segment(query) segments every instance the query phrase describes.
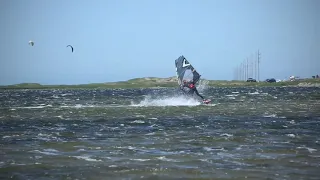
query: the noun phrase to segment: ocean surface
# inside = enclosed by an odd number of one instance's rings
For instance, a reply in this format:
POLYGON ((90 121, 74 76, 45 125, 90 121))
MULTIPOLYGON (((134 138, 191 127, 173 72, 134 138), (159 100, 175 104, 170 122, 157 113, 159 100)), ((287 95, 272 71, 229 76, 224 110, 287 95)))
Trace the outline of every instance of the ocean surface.
POLYGON ((198 99, 186 99, 174 88, 120 89, 34 90, 0 90, 0 179, 42 180, 61 179, 79 180, 122 179, 205 179, 226 180, 231 179, 280 180, 320 180, 320 88, 290 87, 268 87, 258 88, 249 87, 245 88, 200 88, 200 93, 213 101, 208 105, 201 104, 198 99))

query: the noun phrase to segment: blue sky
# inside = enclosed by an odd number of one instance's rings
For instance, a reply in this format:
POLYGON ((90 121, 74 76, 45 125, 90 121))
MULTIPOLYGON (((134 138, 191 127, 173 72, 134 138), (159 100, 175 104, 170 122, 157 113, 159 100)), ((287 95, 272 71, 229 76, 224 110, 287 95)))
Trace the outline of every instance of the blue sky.
POLYGON ((0 46, 0 84, 12 84, 26 82, 34 82, 44 84, 71 84, 118 81, 139 77, 166 77, 175 76, 174 60, 182 54, 190 61, 203 77, 207 79, 230 80, 234 79, 234 70, 245 58, 249 57, 259 49, 261 53, 260 80, 271 77, 283 79, 291 75, 307 77, 320 73, 320 1, 316 0, 166 0, 56 0, 49 1, 36 0, 1 0, 0 5, 0 38, 2 42, 0 46), (67 47, 68 43, 74 46, 74 53, 67 47), (28 44, 29 39, 36 43, 32 48, 28 44))

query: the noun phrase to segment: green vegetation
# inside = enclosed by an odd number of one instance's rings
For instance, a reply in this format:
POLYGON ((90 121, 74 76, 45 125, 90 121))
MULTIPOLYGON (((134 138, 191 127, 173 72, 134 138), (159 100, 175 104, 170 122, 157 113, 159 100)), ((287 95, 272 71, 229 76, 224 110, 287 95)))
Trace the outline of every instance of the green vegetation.
MULTIPOLYGON (((0 86, 0 89, 64 89, 87 88, 141 88, 164 87, 177 87, 177 81, 175 77, 165 78, 148 77, 146 78, 137 78, 126 81, 115 82, 101 83, 82 84, 76 85, 43 85, 36 83, 26 83, 4 86, 0 86)), ((208 80, 208 85, 214 87, 242 87, 251 86, 256 87, 271 86, 315 86, 320 87, 320 79, 303 79, 305 80, 290 81, 273 83, 263 82, 253 82, 235 81, 213 80, 208 80)))

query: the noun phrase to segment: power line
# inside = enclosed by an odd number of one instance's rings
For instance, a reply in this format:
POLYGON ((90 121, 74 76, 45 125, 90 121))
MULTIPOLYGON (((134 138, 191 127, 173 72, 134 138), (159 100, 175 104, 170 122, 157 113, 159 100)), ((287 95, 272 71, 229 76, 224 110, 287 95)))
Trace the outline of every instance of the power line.
POLYGON ((251 55, 244 59, 242 63, 236 67, 235 66, 234 73, 234 79, 237 80, 242 80, 246 81, 249 78, 253 78, 259 81, 260 81, 260 72, 261 54, 259 50, 256 52, 251 54, 251 55))

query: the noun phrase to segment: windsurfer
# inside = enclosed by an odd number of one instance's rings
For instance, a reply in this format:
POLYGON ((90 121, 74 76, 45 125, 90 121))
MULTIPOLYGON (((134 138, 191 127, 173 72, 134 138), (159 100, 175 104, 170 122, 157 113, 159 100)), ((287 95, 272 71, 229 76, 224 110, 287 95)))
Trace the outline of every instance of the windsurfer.
POLYGON ((201 95, 199 93, 195 85, 199 80, 201 75, 196 71, 192 65, 188 62, 184 56, 180 56, 179 58, 175 60, 176 72, 178 80, 179 87, 182 91, 182 92, 188 96, 192 96, 195 94, 194 93, 198 96, 203 100, 203 103, 207 104, 211 102, 211 100, 207 99, 203 99, 205 98, 201 95))
POLYGON ((194 93, 198 96, 203 100, 204 100, 204 97, 201 95, 199 93, 195 85, 192 81, 189 81, 183 80, 183 84, 181 88, 182 88, 186 87, 189 88, 189 91, 185 93, 187 94, 190 95, 193 95, 194 93))

